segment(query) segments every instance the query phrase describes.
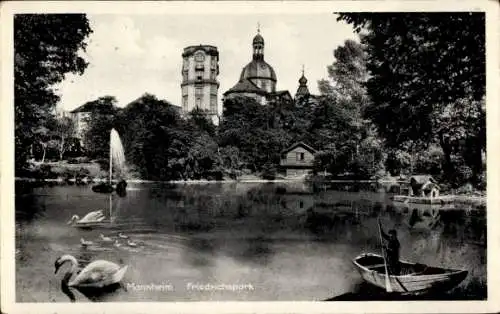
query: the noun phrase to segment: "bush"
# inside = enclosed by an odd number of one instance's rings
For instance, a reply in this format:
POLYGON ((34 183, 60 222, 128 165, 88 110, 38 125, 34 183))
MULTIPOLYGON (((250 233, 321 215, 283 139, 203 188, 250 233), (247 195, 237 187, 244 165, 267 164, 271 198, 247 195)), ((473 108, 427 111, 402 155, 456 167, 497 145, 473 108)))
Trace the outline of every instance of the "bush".
POLYGON ((471 181, 473 177, 473 172, 471 168, 469 166, 465 165, 461 165, 457 167, 456 172, 455 183, 459 185, 462 183, 471 181))
POLYGON ((480 174, 478 180, 477 189, 481 191, 486 191, 487 183, 487 176, 485 170, 484 172, 480 174))
POLYGON ((271 164, 265 164, 263 167, 261 174, 261 177, 266 180, 275 180, 277 170, 275 165, 271 164))
POLYGON ((76 173, 77 180, 79 178, 84 178, 89 176, 90 175, 90 171, 88 169, 84 168, 80 168, 76 173))
POLYGON ((95 162, 96 163, 99 165, 101 170, 105 171, 109 171, 109 161, 110 160, 101 158, 102 159, 96 159, 95 162))
POLYGON ((42 180, 45 179, 56 179, 59 175, 53 171, 51 166, 49 165, 45 165, 43 164, 33 170, 32 174, 31 174, 34 178, 42 180))

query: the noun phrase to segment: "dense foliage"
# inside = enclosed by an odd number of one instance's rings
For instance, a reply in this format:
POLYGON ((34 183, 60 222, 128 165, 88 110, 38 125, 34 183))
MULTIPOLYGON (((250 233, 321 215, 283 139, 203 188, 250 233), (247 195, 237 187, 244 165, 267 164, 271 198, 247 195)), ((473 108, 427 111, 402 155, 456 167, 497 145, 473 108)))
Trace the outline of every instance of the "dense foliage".
MULTIPOLYGON (((116 98, 111 96, 105 96, 86 103, 83 105, 91 108, 90 112, 85 113, 89 116, 83 116, 84 123, 86 123, 85 133, 83 137, 83 143, 87 156, 94 158, 109 159, 109 144, 110 132, 114 125, 119 111, 116 98)), ((103 164, 107 164, 104 161, 103 164)))
POLYGON ((485 13, 445 13, 341 13, 338 18, 353 25, 360 34, 368 56, 366 65, 371 75, 366 84, 371 101, 364 112, 366 117, 374 122, 387 145, 397 150, 407 148, 417 152, 427 149, 429 145, 436 144, 441 147, 443 154, 443 171, 446 178, 458 181, 479 178, 483 170, 482 154, 485 150, 486 131, 484 98, 485 92, 485 13))
POLYGON ((321 150, 315 161, 317 170, 324 170, 334 174, 349 174, 350 176, 366 178, 381 173, 384 168, 383 161, 385 156, 382 152, 382 142, 376 130, 371 121, 364 118, 363 113, 370 101, 365 84, 368 80, 369 74, 366 66, 367 56, 364 45, 352 40, 346 40, 343 46, 339 46, 334 52, 335 62, 328 67, 329 78, 319 81, 319 88, 321 93, 326 96, 318 108, 321 112, 313 115, 313 126, 310 132, 314 137, 324 142, 316 144, 321 150))
MULTIPOLYGON (((115 97, 104 96, 83 105, 89 110, 83 146, 85 156, 98 160, 105 171, 108 164, 110 129, 115 128, 121 136, 130 173, 137 178, 157 180, 220 179, 225 176, 235 177, 243 173, 254 173, 266 178, 274 178, 278 171, 283 150, 296 142, 302 141, 316 149, 314 171, 360 178, 379 176, 389 173, 393 175, 428 173, 455 184, 467 182, 484 183, 484 157, 486 143, 484 13, 341 13, 338 18, 353 25, 362 41, 347 40, 333 51, 334 62, 327 66, 328 78, 319 81, 320 95, 310 95, 293 101, 285 97, 272 99, 264 106, 247 97, 230 98, 224 101, 221 122, 217 128, 200 109, 183 116, 170 102, 146 94, 123 108, 118 108, 115 97)), ((82 153, 79 141, 74 138, 75 126, 69 118, 55 116, 52 109, 58 99, 51 89, 52 85, 62 80, 67 72, 82 73, 87 63, 77 55, 78 49, 85 49, 84 39, 91 31, 84 15, 18 15, 15 20, 16 165, 21 167, 29 154, 42 162, 48 159, 59 160, 82 153)))
POLYGON ((15 14, 14 19, 14 76, 15 130, 16 170, 23 168, 32 151, 37 139, 47 139, 46 128, 53 116, 53 109, 59 98, 52 89, 53 85, 63 80, 66 73, 77 73, 82 74, 87 65, 84 59, 78 55, 78 51, 86 48, 85 38, 92 32, 85 14, 15 14))

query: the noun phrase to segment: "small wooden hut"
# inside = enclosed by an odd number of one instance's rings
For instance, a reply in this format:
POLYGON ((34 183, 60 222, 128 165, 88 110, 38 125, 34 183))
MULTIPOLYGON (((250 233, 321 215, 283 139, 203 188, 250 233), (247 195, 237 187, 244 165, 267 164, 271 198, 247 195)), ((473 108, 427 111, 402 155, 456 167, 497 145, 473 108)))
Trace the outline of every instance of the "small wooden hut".
POLYGON ((439 196, 439 190, 440 190, 439 186, 433 177, 429 175, 415 175, 410 177, 409 184, 410 184, 409 195, 412 196, 428 197, 433 198, 439 196))

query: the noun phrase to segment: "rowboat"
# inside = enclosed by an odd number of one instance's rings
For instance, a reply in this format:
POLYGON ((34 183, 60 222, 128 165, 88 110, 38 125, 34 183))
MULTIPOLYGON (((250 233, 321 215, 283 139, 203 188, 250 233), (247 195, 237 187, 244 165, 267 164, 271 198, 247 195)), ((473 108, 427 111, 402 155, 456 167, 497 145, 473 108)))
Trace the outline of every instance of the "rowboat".
MULTIPOLYGON (((401 261, 401 276, 389 275, 389 281, 394 293, 405 294, 423 294, 434 291, 439 291, 441 292, 449 290, 461 283, 466 277, 468 272, 464 270, 447 269, 438 267, 433 267, 422 264, 401 261)), ((364 253, 355 258, 353 262, 364 280, 373 285, 385 289, 385 275, 384 258, 380 255, 369 253, 364 253)))

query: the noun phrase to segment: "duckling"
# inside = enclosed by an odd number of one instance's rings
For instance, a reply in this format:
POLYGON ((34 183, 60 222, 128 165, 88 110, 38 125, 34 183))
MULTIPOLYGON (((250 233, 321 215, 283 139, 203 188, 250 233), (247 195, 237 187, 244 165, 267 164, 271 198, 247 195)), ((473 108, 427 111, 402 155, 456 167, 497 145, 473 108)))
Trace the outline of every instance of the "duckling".
POLYGON ((119 234, 118 232, 118 237, 123 239, 127 239, 130 237, 120 232, 119 234))
POLYGON ((92 241, 88 241, 83 238, 81 238, 80 241, 81 245, 85 247, 91 245, 95 244, 92 241))
POLYGON ((102 234, 100 234, 100 237, 103 242, 112 242, 113 240, 109 237, 107 237, 102 234))
POLYGON ((128 240, 127 244, 132 247, 137 247, 137 243, 134 242, 130 240, 128 240))

